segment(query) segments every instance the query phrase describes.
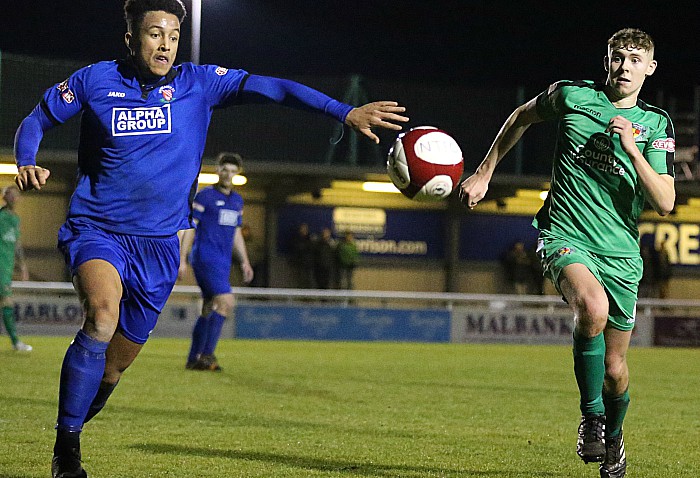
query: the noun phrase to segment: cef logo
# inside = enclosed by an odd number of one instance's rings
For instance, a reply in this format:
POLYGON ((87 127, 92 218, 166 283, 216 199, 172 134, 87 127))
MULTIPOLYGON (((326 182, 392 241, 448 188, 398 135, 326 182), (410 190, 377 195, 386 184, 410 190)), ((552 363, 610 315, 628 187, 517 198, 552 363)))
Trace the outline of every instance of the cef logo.
POLYGON ((161 134, 170 134, 172 129, 170 104, 169 103, 159 107, 125 108, 113 108, 112 121, 112 136, 118 136, 142 135, 161 134))

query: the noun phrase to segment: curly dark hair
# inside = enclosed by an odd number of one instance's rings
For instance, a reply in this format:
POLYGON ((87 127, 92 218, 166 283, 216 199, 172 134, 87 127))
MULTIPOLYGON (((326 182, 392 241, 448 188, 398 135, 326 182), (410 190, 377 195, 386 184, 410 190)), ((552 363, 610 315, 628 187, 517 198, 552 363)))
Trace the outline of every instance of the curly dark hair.
POLYGON ((127 24, 128 31, 133 32, 137 30, 147 12, 154 11, 163 11, 175 15, 181 23, 186 16, 186 9, 181 0, 126 0, 124 6, 125 19, 127 24))
POLYGON ((608 40, 608 44, 611 49, 628 48, 636 48, 645 50, 653 54, 655 46, 652 37, 642 30, 634 28, 625 28, 617 32, 608 40))

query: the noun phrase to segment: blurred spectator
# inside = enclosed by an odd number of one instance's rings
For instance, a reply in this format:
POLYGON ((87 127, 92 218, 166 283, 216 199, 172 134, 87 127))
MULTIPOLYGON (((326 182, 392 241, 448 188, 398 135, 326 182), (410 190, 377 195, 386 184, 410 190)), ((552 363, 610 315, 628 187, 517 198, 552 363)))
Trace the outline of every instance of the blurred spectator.
POLYGON ((295 235, 291 241, 291 263, 295 277, 295 286, 298 288, 312 288, 314 284, 313 274, 314 272, 314 245, 310 233, 308 224, 302 222, 299 226, 295 235))
POLYGON ((520 295, 524 295, 529 293, 531 289, 532 279, 532 268, 533 266, 530 254, 526 250, 523 242, 517 241, 508 252, 505 260, 506 276, 513 287, 516 294, 520 295))
POLYGON ((655 252, 649 244, 642 244, 640 247, 640 253, 643 264, 643 272, 639 287, 639 297, 644 298, 655 297, 656 280, 655 275, 656 275, 655 266, 655 252))
POLYGON ((544 295, 545 281, 544 273, 541 262, 537 254, 537 246, 536 244, 528 250, 528 254, 530 262, 531 283, 533 288, 531 293, 538 295, 544 295))
POLYGON ((314 275, 316 282, 316 286, 320 289, 326 289, 333 288, 335 284, 336 248, 335 244, 333 240, 330 228, 324 228, 314 245, 314 275))
POLYGON ((358 264, 360 255, 354 240, 353 232, 347 231, 342 239, 338 244, 336 249, 337 253, 337 260, 339 279, 339 288, 350 290, 354 288, 353 281, 354 271, 358 264))
POLYGON ((669 298, 669 284, 672 273, 672 267, 669 255, 667 241, 663 240, 657 247, 655 258, 655 277, 658 289, 659 298, 664 299, 669 298))

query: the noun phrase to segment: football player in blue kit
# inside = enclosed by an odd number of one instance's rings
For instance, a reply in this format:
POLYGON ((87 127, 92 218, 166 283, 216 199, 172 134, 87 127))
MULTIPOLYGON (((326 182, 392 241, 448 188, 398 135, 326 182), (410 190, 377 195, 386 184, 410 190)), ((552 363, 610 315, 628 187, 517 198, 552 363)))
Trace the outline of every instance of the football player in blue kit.
POLYGON ((221 153, 217 160, 217 172, 219 179, 217 184, 203 188, 195 196, 193 206, 193 217, 195 228, 183 231, 181 241, 179 277, 183 277, 190 262, 197 282, 201 290, 203 299, 202 311, 193 328, 191 346, 186 364, 186 369, 199 370, 222 371, 214 354, 225 320, 233 310, 234 300, 229 281, 232 256, 240 265, 244 282, 249 283, 253 278, 253 269, 249 260, 243 235, 240 228, 242 221, 243 199, 238 193, 232 190, 232 180, 242 170, 242 157, 235 153, 221 153))
POLYGON ((71 198, 66 221, 58 232, 58 246, 66 258, 84 314, 84 323, 67 350, 61 370, 52 474, 54 478, 87 477, 81 463, 80 436, 84 424, 102 409, 124 371, 133 362, 149 336, 177 278, 179 263, 178 231, 191 228, 190 199, 196 189, 208 126, 214 109, 244 103, 276 103, 327 115, 379 142, 372 128, 401 129, 403 107, 392 101, 374 102, 355 108, 293 81, 250 74, 244 70, 188 63, 173 66, 186 10, 181 0, 126 0, 124 8, 127 27, 125 39, 129 54, 125 60, 100 62, 76 71, 68 79, 48 89, 35 109, 22 122, 15 137, 15 154, 18 171, 16 182, 21 190, 42 189, 51 172, 37 165, 35 159, 44 132, 82 112, 76 188, 71 198))

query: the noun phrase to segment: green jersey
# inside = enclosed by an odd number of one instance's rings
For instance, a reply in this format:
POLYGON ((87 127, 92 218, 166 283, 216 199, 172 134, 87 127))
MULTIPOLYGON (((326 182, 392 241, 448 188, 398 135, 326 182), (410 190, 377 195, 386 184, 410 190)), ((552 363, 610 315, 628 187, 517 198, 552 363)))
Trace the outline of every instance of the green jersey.
POLYGON ((675 146, 675 137, 672 123, 667 113, 640 100, 634 107, 622 109, 614 107, 603 91, 603 85, 589 81, 562 81, 555 84, 537 97, 537 112, 543 120, 559 120, 550 192, 545 202, 533 221, 534 226, 597 254, 620 257, 639 256, 639 236, 637 223, 644 206, 645 197, 635 169, 620 143, 619 135, 609 135, 605 130, 610 120, 619 114, 632 122, 636 146, 656 172, 674 177, 673 165, 675 146))
POLYGON ((11 282, 14 269, 17 241, 19 240, 20 232, 19 224, 21 219, 16 214, 5 207, 0 208, 0 283, 5 284, 11 282))

